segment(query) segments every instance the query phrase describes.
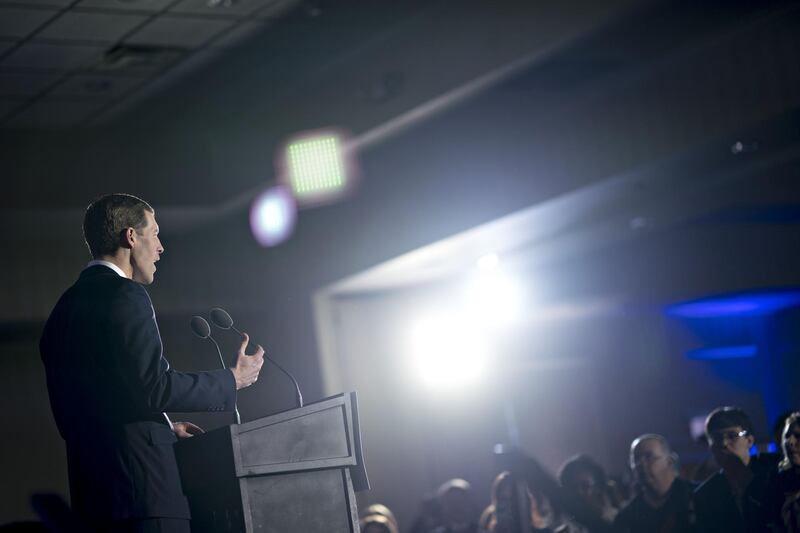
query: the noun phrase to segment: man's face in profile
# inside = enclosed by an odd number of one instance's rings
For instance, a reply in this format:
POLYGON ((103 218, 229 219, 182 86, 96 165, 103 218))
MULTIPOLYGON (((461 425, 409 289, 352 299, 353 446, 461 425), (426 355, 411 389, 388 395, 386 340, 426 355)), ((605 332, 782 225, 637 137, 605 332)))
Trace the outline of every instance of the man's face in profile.
POLYGON ((145 210, 145 216, 146 224, 138 230, 135 230, 134 240, 134 244, 131 250, 131 264, 133 271, 133 280, 144 285, 153 284, 156 268, 155 264, 159 259, 164 250, 158 235, 159 231, 158 225, 153 214, 145 210))

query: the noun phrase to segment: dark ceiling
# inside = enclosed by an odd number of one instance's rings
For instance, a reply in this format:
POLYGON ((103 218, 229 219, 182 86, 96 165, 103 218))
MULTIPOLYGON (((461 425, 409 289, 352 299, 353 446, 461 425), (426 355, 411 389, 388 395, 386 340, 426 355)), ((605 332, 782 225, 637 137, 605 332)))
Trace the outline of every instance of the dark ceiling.
POLYGON ((170 84, 190 70, 205 64, 248 36, 263 31, 276 21, 297 2, 266 0, 252 0, 245 2, 217 2, 205 0, 141 0, 135 1, 91 0, 51 0, 19 2, 4 0, 0 5, 0 127, 16 129, 49 129, 88 125, 109 120, 148 91, 151 86, 170 84))
MULTIPOLYGON (((102 191, 133 190, 153 203, 173 236, 195 234, 215 222, 243 216, 252 197, 275 180, 276 151, 290 134, 333 125, 350 131, 364 170, 359 195, 338 206, 301 212, 299 233, 277 254, 291 261, 306 261, 313 248, 333 221, 347 233, 367 221, 379 232, 412 209, 423 208, 416 220, 427 220, 426 230, 364 248, 359 259, 330 270, 345 275, 483 222, 591 185, 691 153, 710 150, 734 164, 753 158, 794 158, 796 132, 790 127, 770 127, 771 121, 785 123, 800 103, 798 3, 657 1, 571 2, 299 2, 235 2, 233 8, 208 8, 198 2, 88 2, 22 8, 5 0, 1 7, 16 12, 47 10, 52 21, 102 9, 155 22, 161 19, 202 22, 216 17, 237 25, 263 24, 236 45, 219 49, 200 67, 189 72, 177 65, 150 74, 147 90, 121 94, 108 120, 16 127, 11 119, 0 132, 4 190, 0 203, 5 242, 80 242, 74 225, 87 201, 102 191), (434 202, 449 189, 460 192, 461 206, 442 217, 434 202), (414 146, 414 140, 432 136, 437 141, 414 146), (483 192, 488 180, 497 180, 497 187, 483 192), (743 142, 741 153, 730 152, 735 142, 743 142), (776 141, 751 138, 755 131, 776 141)), ((744 213, 789 212, 800 202, 792 180, 773 180, 768 188, 756 174, 723 194, 714 193, 673 219, 740 216, 744 213)), ((673 212, 678 192, 713 178, 700 170, 683 176, 668 173, 664 188, 669 194, 651 195, 649 210, 673 212)), ((42 24, 32 26, 7 50, 7 56, 47 34, 42 24)), ((635 186, 617 200, 635 214, 646 209, 635 186)), ((83 31, 112 35, 99 19, 83 19, 83 31)), ((139 30, 117 33, 103 45, 112 50, 139 30)), ((603 215, 583 216, 583 225, 599 224, 603 215)), ((32 107, 49 96, 37 93, 24 105, 32 107)), ((60 69, 61 80, 79 74, 60 69)), ((313 275, 302 286, 316 287, 313 275)))

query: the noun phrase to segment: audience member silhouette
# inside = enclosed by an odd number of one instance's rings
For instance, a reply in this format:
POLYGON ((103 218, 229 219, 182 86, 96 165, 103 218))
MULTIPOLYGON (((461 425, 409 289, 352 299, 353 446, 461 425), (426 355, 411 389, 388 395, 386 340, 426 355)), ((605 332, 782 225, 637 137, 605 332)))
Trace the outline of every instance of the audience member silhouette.
POLYGON ((759 530, 766 504, 767 483, 776 468, 777 458, 770 454, 751 455, 750 451, 755 441, 752 424, 748 416, 741 409, 734 407, 721 407, 711 412, 706 420, 705 429, 711 451, 721 470, 702 483, 695 492, 694 501, 698 531, 710 533, 742 533, 759 530))
POLYGON ((786 417, 781 439, 781 445, 783 456, 778 468, 769 477, 764 498, 765 502, 764 513, 761 517, 756 516, 756 529, 760 531, 783 532, 796 533, 800 532, 800 412, 795 412, 786 417))
POLYGON ((638 492, 632 501, 620 511, 614 522, 614 530, 622 533, 680 533, 692 531, 694 523, 691 501, 694 485, 678 477, 678 457, 672 450, 666 438, 657 434, 645 434, 638 437, 632 442, 629 455, 630 467, 634 471, 638 492))
POLYGON ((589 456, 582 454, 570 459, 563 464, 559 473, 559 482, 568 495, 581 500, 590 507, 604 520, 609 523, 613 521, 618 511, 611 503, 607 477, 603 468, 589 456))
POLYGON ((442 525, 434 530, 435 533, 477 533, 478 529, 477 521, 478 515, 476 505, 474 501, 470 484, 462 479, 451 479, 440 486, 436 493, 440 505, 442 516, 442 525))
POLYGON ((523 512, 527 517, 531 531, 552 531, 551 527, 556 523, 556 515, 548 500, 543 494, 531 492, 525 483, 521 483, 507 471, 503 471, 495 478, 491 490, 491 503, 483 512, 479 521, 479 530, 483 533, 515 533, 521 530, 520 525, 523 512), (522 502, 518 499, 522 491, 522 502), (523 503, 527 508, 521 509, 523 503))
POLYGON ((786 422, 795 413, 791 411, 786 411, 779 415, 774 422, 771 431, 772 442, 769 444, 774 444, 776 450, 783 454, 783 444, 784 432, 786 428, 786 422))
POLYGON ((420 506, 420 510, 410 528, 408 533, 429 533, 442 525, 441 508, 439 501, 436 494, 429 493, 424 496, 420 506))
POLYGON ((360 529, 361 533, 400 533, 396 523, 384 515, 378 514, 370 514, 360 519, 360 529))
MULTIPOLYGON (((369 517, 377 516, 381 516, 390 522, 394 529, 394 531, 399 531, 399 527, 398 522, 393 512, 385 504, 375 503, 377 504, 372 504, 367 507, 361 512, 360 517, 363 525, 363 520, 369 517)), ((378 522, 382 522, 380 519, 378 522)))

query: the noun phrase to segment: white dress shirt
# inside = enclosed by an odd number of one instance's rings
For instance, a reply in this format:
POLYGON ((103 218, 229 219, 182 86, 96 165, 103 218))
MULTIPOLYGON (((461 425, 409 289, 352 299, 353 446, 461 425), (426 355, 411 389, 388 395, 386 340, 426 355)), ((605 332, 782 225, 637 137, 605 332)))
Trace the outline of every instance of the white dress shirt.
POLYGON ((86 268, 88 268, 97 265, 102 265, 112 269, 121 277, 129 278, 117 265, 111 262, 102 260, 92 260, 87 264, 86 268))

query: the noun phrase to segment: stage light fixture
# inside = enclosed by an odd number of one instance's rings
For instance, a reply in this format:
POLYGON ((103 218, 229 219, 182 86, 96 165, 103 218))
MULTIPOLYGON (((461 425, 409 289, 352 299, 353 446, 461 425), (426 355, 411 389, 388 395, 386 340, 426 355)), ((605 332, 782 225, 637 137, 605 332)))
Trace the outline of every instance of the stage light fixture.
POLYGON ((286 145, 285 154, 285 163, 286 180, 296 198, 300 201, 324 199, 336 195, 345 189, 348 181, 346 159, 343 153, 343 144, 340 135, 332 132, 323 132, 297 137, 286 145))
POLYGON ((749 344, 747 345, 717 346, 695 349, 687 352, 687 357, 691 359, 700 360, 709 360, 732 359, 754 357, 758 355, 758 345, 749 344))
POLYGON ((788 308, 800 306, 800 290, 794 289, 778 289, 774 290, 767 290, 749 291, 716 297, 712 297, 671 305, 666 308, 667 314, 678 318, 688 319, 757 316, 768 315, 788 308))
POLYGON ((274 246, 286 240, 291 234, 295 226, 297 208, 293 196, 282 186, 275 186, 261 193, 252 203, 250 213, 250 220, 251 232, 258 243, 267 247, 274 246))

